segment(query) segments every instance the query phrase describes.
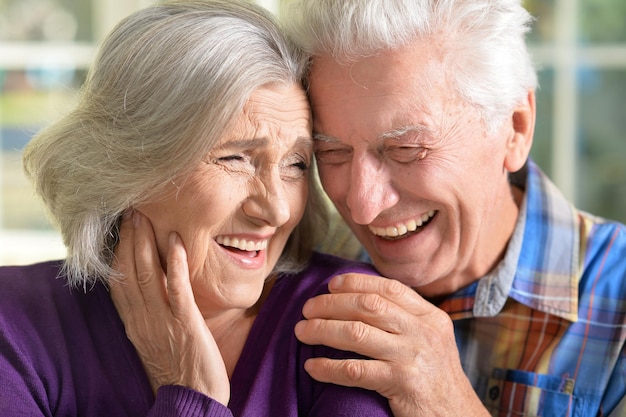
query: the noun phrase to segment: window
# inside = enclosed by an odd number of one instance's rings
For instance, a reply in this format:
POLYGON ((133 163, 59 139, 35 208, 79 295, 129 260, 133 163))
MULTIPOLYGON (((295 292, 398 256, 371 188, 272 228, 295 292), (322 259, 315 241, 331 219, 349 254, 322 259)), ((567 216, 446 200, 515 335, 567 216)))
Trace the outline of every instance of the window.
MULTIPOLYGON (((577 206, 598 215, 626 222, 626 139, 626 113, 623 109, 626 93, 626 4, 623 0, 524 0, 525 5, 537 19, 528 44, 539 68, 538 117, 532 156, 577 206)), ((152 4, 152 0, 0 0, 0 264, 23 263, 65 256, 59 235, 46 219, 42 206, 35 197, 21 169, 21 151, 33 133, 56 118, 72 106, 98 43, 116 22, 136 9, 152 4)), ((273 12, 290 0, 257 0, 273 12)))
MULTIPOLYGON (((0 0, 0 265, 19 264, 64 257, 66 253, 59 235, 47 219, 42 205, 35 196, 30 184, 22 172, 21 155, 25 145, 36 131, 53 121, 72 107, 98 44, 114 25, 125 16, 140 8, 152 4, 155 0, 0 0)), ((276 11, 276 0, 258 0, 261 5, 276 11)))
POLYGON ((626 95, 626 25, 626 3, 621 0, 525 0, 526 6, 537 19, 529 44, 539 68, 538 115, 534 146, 531 155, 575 204, 582 209, 604 217, 626 222, 626 165, 622 162, 626 156, 626 138, 622 133, 626 128, 626 115, 624 103, 626 95))
POLYGON ((80 0, 0 0, 0 264, 19 263, 64 256, 64 249, 59 236, 52 228, 46 218, 41 204, 35 197, 31 187, 22 172, 21 155, 23 148, 34 132, 56 118, 71 106, 75 99, 75 92, 82 82, 93 51, 93 42, 97 35, 91 19, 95 12, 92 2, 80 0))

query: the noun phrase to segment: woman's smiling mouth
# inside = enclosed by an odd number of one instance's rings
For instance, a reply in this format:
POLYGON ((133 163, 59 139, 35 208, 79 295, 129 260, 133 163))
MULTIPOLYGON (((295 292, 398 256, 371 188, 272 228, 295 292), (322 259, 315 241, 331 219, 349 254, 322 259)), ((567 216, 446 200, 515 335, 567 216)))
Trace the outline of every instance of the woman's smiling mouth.
POLYGON ((267 249, 268 243, 267 239, 256 240, 252 240, 241 238, 225 236, 216 236, 216 242, 220 245, 224 247, 229 250, 237 250, 241 255, 247 252, 246 256, 253 257, 257 255, 259 251, 267 249))

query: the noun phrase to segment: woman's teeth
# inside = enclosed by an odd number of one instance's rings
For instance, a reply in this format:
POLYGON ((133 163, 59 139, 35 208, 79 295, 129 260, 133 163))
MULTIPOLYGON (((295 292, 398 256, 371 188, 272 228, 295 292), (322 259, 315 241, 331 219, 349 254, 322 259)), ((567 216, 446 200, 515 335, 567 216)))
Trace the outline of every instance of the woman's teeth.
POLYGON ((427 213, 423 214, 420 218, 411 220, 405 223, 400 223, 394 226, 382 227, 368 226, 371 232, 376 235, 382 237, 399 237, 415 231, 420 227, 429 222, 435 215, 438 211, 432 210, 427 213))
POLYGON ((255 241, 246 240, 246 239, 233 238, 226 236, 218 236, 216 239, 217 243, 223 246, 231 247, 237 249, 244 251, 258 251, 267 249, 268 242, 267 240, 255 241))

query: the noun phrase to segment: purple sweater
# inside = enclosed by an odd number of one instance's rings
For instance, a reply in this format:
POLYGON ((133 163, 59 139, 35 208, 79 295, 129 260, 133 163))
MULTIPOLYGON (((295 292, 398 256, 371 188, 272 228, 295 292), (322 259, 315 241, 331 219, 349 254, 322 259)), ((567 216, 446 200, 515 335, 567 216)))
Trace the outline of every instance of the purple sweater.
POLYGON ((166 386, 159 389, 155 398, 134 347, 127 338, 122 323, 104 286, 98 283, 87 292, 68 288, 63 277, 58 278, 61 261, 24 266, 0 268, 0 416, 83 416, 130 417, 147 416, 266 416, 277 417, 302 416, 391 416, 387 401, 375 392, 320 383, 309 377, 302 365, 307 358, 319 356, 352 357, 357 355, 320 346, 310 346, 299 343, 293 333, 294 324, 302 318, 301 307, 308 298, 327 291, 327 282, 331 276, 348 271, 374 272, 367 266, 324 255, 315 254, 308 269, 296 276, 285 276, 277 281, 253 325, 231 380, 231 399, 228 408, 200 393, 180 386, 166 386))

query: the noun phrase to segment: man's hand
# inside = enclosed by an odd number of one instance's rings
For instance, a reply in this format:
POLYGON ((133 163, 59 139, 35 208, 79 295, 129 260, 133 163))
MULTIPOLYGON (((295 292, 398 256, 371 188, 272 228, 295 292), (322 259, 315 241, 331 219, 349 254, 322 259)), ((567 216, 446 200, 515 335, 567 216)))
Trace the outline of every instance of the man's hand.
POLYGON ((329 285, 330 293, 307 300, 302 312, 306 319, 296 325, 296 335, 303 343, 324 345, 361 354, 373 360, 335 360, 327 358, 308 359, 304 367, 312 377, 320 381, 375 390, 388 399, 395 417, 404 417, 421 415, 436 416, 485 416, 489 415, 474 392, 462 369, 456 344, 452 322, 447 314, 419 296, 415 291, 397 281, 363 274, 347 274, 333 278, 329 285))
POLYGON ((139 212, 134 212, 131 220, 129 215, 122 222, 114 267, 124 275, 122 279, 112 279, 110 287, 112 299, 123 322, 128 336, 140 356, 154 392, 162 385, 181 385, 203 393, 226 406, 230 397, 230 386, 224 362, 213 337, 204 320, 195 302, 190 281, 185 248, 179 236, 174 233, 170 236, 166 274, 162 269, 152 227, 149 220, 139 212))

